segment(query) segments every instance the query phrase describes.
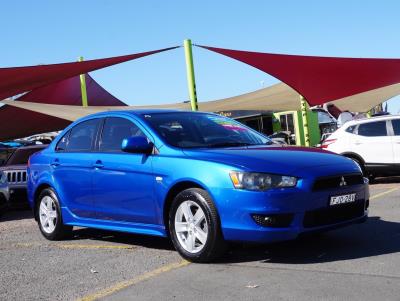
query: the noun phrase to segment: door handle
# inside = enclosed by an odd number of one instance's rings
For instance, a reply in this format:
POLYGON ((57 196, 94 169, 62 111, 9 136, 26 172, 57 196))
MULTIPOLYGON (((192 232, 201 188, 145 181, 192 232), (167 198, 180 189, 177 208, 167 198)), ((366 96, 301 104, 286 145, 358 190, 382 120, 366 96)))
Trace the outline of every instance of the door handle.
POLYGON ((97 160, 93 166, 95 168, 103 168, 104 166, 101 160, 97 160))
POLYGON ((357 141, 354 143, 357 145, 363 144, 363 142, 357 141))
POLYGON ((53 167, 56 167, 60 165, 60 163, 59 159, 55 159, 50 165, 53 167))

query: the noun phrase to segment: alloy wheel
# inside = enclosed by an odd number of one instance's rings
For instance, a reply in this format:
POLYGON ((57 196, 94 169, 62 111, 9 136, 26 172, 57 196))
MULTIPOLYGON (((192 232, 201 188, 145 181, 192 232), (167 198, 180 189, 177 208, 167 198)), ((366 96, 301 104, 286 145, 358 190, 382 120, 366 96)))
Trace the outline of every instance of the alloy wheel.
POLYGON ((49 196, 44 196, 41 200, 39 210, 40 223, 43 230, 45 232, 49 234, 53 233, 56 227, 57 221, 58 216, 56 206, 54 200, 49 196))
POLYGON ((208 226, 205 214, 202 208, 196 203, 192 201, 188 200, 181 203, 178 208, 175 214, 175 218, 174 222, 175 230, 176 235, 180 244, 187 252, 192 253, 197 253, 201 251, 206 244, 208 236, 208 226))

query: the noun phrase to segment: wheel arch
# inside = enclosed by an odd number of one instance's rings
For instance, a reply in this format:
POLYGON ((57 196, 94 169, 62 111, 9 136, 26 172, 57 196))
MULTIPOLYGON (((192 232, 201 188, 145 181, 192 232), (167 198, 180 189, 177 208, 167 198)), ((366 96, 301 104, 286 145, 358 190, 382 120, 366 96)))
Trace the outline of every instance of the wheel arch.
POLYGON ((352 159, 359 161, 361 164, 360 168, 361 168, 363 175, 368 175, 368 171, 367 170, 365 161, 359 154, 352 152, 344 152, 346 153, 342 153, 341 155, 346 157, 352 159))
POLYGON ((52 186, 48 183, 41 183, 36 189, 33 196, 33 211, 35 220, 38 220, 37 209, 37 204, 40 193, 44 190, 48 188, 52 188, 52 186))
POLYGON ((352 158, 360 160, 363 165, 365 165, 365 161, 359 154, 352 152, 343 152, 345 153, 341 153, 341 155, 349 158, 352 158))
POLYGON ((173 199, 181 192, 187 189, 192 188, 197 188, 202 189, 206 191, 211 195, 207 189, 203 185, 191 180, 184 180, 179 182, 178 182, 171 186, 166 195, 163 206, 163 213, 162 211, 164 225, 166 230, 166 234, 169 235, 169 231, 168 230, 169 224, 168 220, 169 216, 169 211, 171 207, 173 199))

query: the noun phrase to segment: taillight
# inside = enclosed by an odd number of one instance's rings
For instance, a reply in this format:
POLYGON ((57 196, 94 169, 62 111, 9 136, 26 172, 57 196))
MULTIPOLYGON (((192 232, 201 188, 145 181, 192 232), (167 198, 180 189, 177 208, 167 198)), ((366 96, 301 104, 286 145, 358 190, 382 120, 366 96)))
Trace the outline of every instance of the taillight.
POLYGON ((324 140, 321 145, 321 148, 325 149, 326 148, 330 145, 337 141, 337 139, 326 139, 328 140, 324 140))
POLYGON ((27 166, 29 169, 30 165, 30 157, 28 159, 27 166))

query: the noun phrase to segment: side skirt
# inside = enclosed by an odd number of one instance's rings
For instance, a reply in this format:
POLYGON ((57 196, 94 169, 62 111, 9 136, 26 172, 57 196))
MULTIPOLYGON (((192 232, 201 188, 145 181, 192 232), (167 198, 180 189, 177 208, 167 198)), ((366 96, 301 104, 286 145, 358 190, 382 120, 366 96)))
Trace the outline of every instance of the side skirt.
POLYGON ((163 237, 167 237, 166 231, 164 226, 159 225, 124 222, 94 219, 92 218, 82 218, 75 215, 67 208, 63 207, 62 209, 62 213, 64 224, 72 226, 84 227, 93 228, 112 231, 124 232, 129 233, 149 235, 163 237))

